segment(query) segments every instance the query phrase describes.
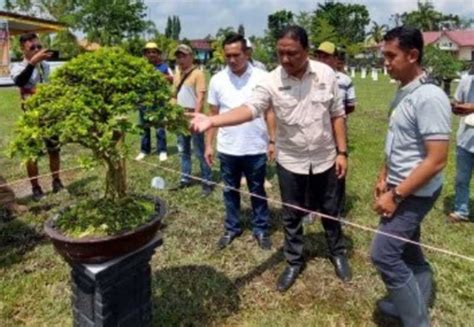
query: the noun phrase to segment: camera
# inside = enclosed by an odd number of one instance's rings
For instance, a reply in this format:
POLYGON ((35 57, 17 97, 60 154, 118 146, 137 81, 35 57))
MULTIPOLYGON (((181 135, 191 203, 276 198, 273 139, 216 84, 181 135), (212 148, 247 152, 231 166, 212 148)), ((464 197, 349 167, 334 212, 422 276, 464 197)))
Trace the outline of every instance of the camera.
POLYGON ((50 61, 54 61, 59 60, 59 51, 57 50, 49 50, 48 48, 47 53, 51 53, 51 57, 49 59, 50 61))

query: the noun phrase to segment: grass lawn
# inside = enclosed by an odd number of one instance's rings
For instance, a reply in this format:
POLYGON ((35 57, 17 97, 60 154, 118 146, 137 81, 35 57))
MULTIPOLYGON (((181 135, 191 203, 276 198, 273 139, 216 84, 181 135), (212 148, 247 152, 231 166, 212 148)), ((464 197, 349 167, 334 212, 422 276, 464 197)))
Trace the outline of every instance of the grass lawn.
MULTIPOLYGON (((163 235, 165 244, 158 249, 152 261, 154 318, 155 326, 390 326, 398 323, 374 313, 375 301, 385 294, 384 286, 368 258, 372 234, 352 227, 345 228, 354 276, 352 283, 344 285, 336 277, 326 255, 327 251, 322 228, 318 222, 305 227, 307 268, 292 288, 283 295, 275 292, 275 282, 285 265, 281 248, 283 240, 279 206, 271 203, 273 251, 265 252, 257 247, 248 228, 249 197, 242 197, 246 232, 226 250, 216 251, 215 243, 223 231, 224 208, 220 188, 204 201, 200 196, 200 186, 175 193, 164 190, 157 193, 168 203, 169 210, 163 235)), ((103 175, 101 167, 90 171, 72 171, 66 177, 69 193, 50 194, 39 203, 34 203, 27 197, 20 200, 30 206, 30 212, 9 223, 0 223, 0 326, 66 326, 71 324, 69 269, 42 234, 42 223, 62 206, 72 203, 79 197, 100 192, 99 182, 103 175)), ((358 101, 357 111, 349 118, 350 154, 348 184, 348 220, 375 228, 379 219, 371 209, 373 184, 383 159, 383 143, 386 130, 387 109, 396 86, 383 76, 379 82, 355 78, 358 101)), ((474 326, 474 263, 426 250, 435 272, 437 294, 434 307, 431 311, 433 326, 474 326)), ((454 143, 452 143, 443 193, 423 224, 422 242, 474 257, 474 224, 448 225, 444 219, 452 204, 455 167, 454 143)), ((128 171, 130 190, 151 193, 150 181, 153 176, 162 176, 169 186, 178 182, 178 174, 130 160, 128 171)), ((21 113, 15 89, 0 89, 0 149, 4 149, 12 136, 14 122, 21 113)), ((0 153, 1 174, 10 181, 25 177, 25 170, 17 159, 8 159, 0 153)), ((64 168, 77 166, 77 158, 88 153, 69 145, 62 150, 64 168)), ((171 157, 163 166, 179 171, 175 137, 168 135, 171 157)), ((269 166, 269 177, 274 187, 267 192, 269 197, 279 200, 278 185, 273 166, 269 166)), ((132 148, 130 158, 138 153, 138 136, 133 135, 128 138, 132 148)), ((17 191, 29 190, 28 183, 16 184, 17 191)), ((159 165, 157 157, 152 155, 145 160, 149 163, 159 165)), ((47 159, 41 161, 41 173, 47 173, 47 159)), ((41 183, 48 187, 51 179, 45 178, 41 183)), ((212 167, 218 179, 218 165, 212 167)))

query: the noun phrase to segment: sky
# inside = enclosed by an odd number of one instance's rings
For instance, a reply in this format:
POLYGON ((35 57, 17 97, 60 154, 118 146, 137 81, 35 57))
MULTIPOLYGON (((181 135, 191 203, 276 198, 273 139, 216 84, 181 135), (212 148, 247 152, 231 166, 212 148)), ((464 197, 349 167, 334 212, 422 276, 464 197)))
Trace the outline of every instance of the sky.
MULTIPOLYGON (((214 35, 220 27, 233 26, 236 30, 239 24, 244 25, 247 36, 253 35, 262 36, 266 27, 268 15, 279 10, 289 10, 296 14, 302 11, 312 11, 316 9, 318 1, 312 0, 144 0, 148 7, 147 14, 148 18, 153 21, 160 32, 164 32, 168 16, 177 15, 180 19, 182 29, 180 36, 190 39, 203 38, 209 34, 214 35)), ((339 2, 363 4, 367 6, 372 20, 378 23, 390 23, 389 19, 391 14, 414 10, 417 4, 417 0, 341 0, 339 2)), ((474 18, 474 0, 432 0, 436 10, 446 13, 456 14, 465 18, 474 18)), ((4 7, 5 0, 0 0, 0 8, 4 7)))
MULTIPOLYGON (((239 24, 243 24, 247 36, 253 35, 262 36, 266 28, 268 15, 279 10, 289 10, 296 14, 302 11, 312 11, 316 9, 318 1, 302 0, 144 0, 148 7, 148 18, 153 21, 160 32, 164 32, 168 16, 175 15, 179 16, 181 24, 181 36, 189 39, 202 38, 209 34, 214 35, 220 27, 233 26, 236 30, 239 24)), ((367 0, 363 1, 351 0, 339 1, 345 3, 364 4, 368 8, 371 20, 386 24, 390 23, 389 19, 391 14, 415 10, 417 6, 417 0, 367 0)), ((462 17, 474 18, 474 0, 434 0, 433 3, 436 10, 446 13, 457 14, 462 17)))

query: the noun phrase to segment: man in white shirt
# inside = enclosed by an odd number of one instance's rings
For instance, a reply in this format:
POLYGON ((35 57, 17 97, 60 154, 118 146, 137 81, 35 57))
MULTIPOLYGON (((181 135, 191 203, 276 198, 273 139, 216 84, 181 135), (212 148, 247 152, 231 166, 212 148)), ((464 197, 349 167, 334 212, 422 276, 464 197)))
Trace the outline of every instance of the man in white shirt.
MULTIPOLYGON (((240 196, 239 192, 230 188, 240 189, 242 174, 246 177, 248 188, 251 193, 266 197, 264 186, 267 158, 266 154, 269 142, 268 134, 264 118, 260 118, 237 126, 210 129, 206 136, 206 143, 205 158, 210 166, 213 162, 213 144, 217 132, 217 147, 222 178, 228 188, 224 188, 224 199, 226 211, 225 226, 225 232, 218 242, 218 247, 222 249, 228 246, 234 239, 242 234, 240 219, 240 196)), ((250 64, 246 52, 246 42, 243 36, 236 34, 229 34, 224 41, 223 46, 227 67, 212 77, 210 83, 208 101, 211 115, 222 113, 242 104, 251 96, 253 88, 266 77, 266 73, 250 64)), ((271 249, 271 242, 268 231, 269 227, 269 211, 266 199, 252 197, 252 223, 253 235, 262 249, 267 250, 271 249)))

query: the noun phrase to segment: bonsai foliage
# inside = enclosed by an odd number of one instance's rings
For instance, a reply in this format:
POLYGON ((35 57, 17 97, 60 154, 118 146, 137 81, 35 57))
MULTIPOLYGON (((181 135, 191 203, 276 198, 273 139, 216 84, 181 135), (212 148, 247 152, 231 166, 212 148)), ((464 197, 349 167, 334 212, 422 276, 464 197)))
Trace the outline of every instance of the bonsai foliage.
POLYGON ((58 69, 47 84, 40 85, 36 93, 26 101, 26 111, 16 128, 16 135, 11 145, 11 152, 29 160, 35 160, 44 149, 43 139, 55 136, 59 137, 59 146, 70 143, 76 143, 92 151, 92 159, 105 165, 107 169, 105 184, 105 197, 112 201, 126 197, 126 174, 125 159, 128 151, 123 138, 130 132, 138 132, 136 111, 141 105, 149 107, 156 106, 157 110, 149 114, 149 119, 158 126, 164 126, 171 131, 185 133, 187 125, 183 109, 170 103, 171 92, 169 83, 144 59, 131 56, 120 48, 103 48, 95 52, 83 54, 58 69))

